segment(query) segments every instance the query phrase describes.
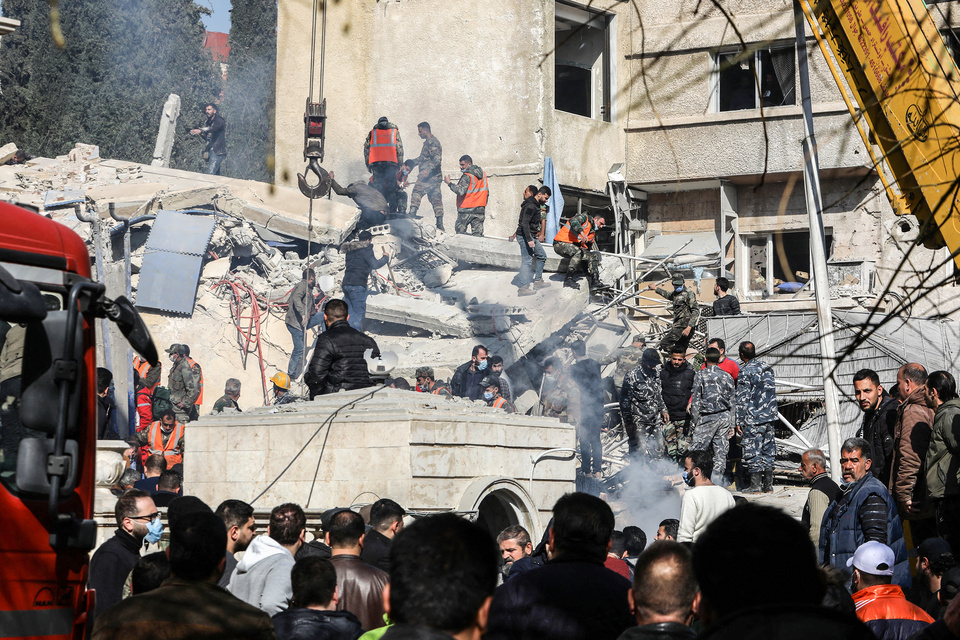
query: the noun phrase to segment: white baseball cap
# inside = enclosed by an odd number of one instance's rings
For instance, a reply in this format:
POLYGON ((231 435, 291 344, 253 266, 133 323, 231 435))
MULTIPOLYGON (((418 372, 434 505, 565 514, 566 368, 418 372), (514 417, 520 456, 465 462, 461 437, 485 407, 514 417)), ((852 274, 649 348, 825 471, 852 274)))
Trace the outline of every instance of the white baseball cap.
POLYGON ((857 548, 853 557, 847 560, 847 567, 852 566, 865 573, 873 575, 892 576, 896 562, 895 555, 891 547, 876 541, 868 541, 857 548))

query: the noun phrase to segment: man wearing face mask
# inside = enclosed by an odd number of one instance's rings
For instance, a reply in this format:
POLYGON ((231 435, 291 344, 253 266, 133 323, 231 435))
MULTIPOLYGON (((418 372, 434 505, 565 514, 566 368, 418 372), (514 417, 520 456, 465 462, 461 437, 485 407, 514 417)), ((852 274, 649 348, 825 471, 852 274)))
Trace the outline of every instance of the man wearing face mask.
POLYGON ((167 469, 171 469, 174 465, 181 464, 183 460, 184 442, 184 425, 177 420, 172 410, 167 410, 160 414, 159 419, 151 424, 148 428, 137 432, 135 436, 137 442, 140 446, 148 449, 149 454, 157 454, 163 456, 167 464, 167 469))
POLYGON ((502 409, 508 413, 514 413, 515 409, 512 403, 501 395, 498 377, 492 374, 486 376, 480 381, 479 385, 482 394, 482 398, 486 403, 488 407, 502 409))
POLYGON ((477 345, 473 348, 471 360, 457 368, 450 382, 450 390, 455 397, 464 397, 474 400, 479 399, 481 394, 479 383, 485 376, 488 365, 488 350, 482 345, 477 345))
POLYGON ((170 400, 173 405, 177 420, 182 423, 190 422, 192 412, 200 392, 197 379, 188 359, 184 357, 183 345, 174 342, 166 351, 169 355, 172 365, 171 369, 168 375, 168 387, 170 391, 170 400))
POLYGON ((715 485, 710 481, 713 470, 713 458, 707 450, 692 450, 687 452, 684 461, 685 470, 682 475, 686 484, 692 488, 684 492, 681 501, 681 513, 677 541, 681 543, 694 543, 711 522, 724 512, 734 507, 735 502, 731 493, 725 488, 715 485))
POLYGON ((695 293, 686 289, 684 277, 679 274, 674 274, 671 281, 673 286, 671 290, 658 288, 655 283, 648 283, 648 289, 653 290, 662 297, 671 301, 672 325, 663 336, 659 344, 659 350, 667 355, 676 349, 685 352, 700 317, 700 312, 695 293))
POLYGON ((119 498, 114 509, 117 526, 114 536, 102 544, 93 555, 90 563, 88 587, 96 591, 96 615, 100 615, 105 610, 121 601, 125 581, 139 559, 144 540, 153 543, 159 541, 163 530, 160 515, 151 497, 146 492, 131 488, 119 498))

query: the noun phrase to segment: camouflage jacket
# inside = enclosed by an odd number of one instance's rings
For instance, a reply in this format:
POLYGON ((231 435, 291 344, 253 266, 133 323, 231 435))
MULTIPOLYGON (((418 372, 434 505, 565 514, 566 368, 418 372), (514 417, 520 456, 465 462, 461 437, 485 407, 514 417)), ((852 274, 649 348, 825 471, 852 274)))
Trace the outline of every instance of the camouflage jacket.
POLYGON ((172 367, 168 377, 168 386, 170 390, 170 400, 174 406, 175 410, 189 411, 194 404, 199 394, 199 388, 196 376, 185 357, 181 357, 172 367))
POLYGON ((292 403, 302 399, 288 391, 276 397, 273 403, 275 405, 280 405, 292 403))
POLYGON ((541 398, 542 412, 544 416, 557 417, 562 421, 574 425, 579 424, 580 418, 580 392, 575 382, 567 374, 559 374, 556 378, 554 383, 548 389, 545 385, 541 398))
POLYGON ((614 382, 618 387, 622 385, 627 374, 640 364, 643 349, 636 347, 632 343, 620 348, 619 348, 608 354, 599 360, 600 365, 604 366, 616 361, 616 366, 614 376, 614 382))
MULTIPOLYGON (((403 164, 404 160, 404 150, 403 145, 398 128, 395 124, 387 122, 386 126, 381 127, 377 126, 373 128, 390 129, 397 129, 396 138, 396 144, 398 164, 403 164)), ((364 153, 365 165, 369 168, 370 164, 369 161, 370 139, 372 133, 368 132, 364 144, 364 153)))
POLYGON ((449 399, 453 399, 453 395, 448 385, 445 384, 439 381, 435 381, 431 390, 421 390, 421 392, 439 396, 449 399))
POLYGON ((694 381, 691 405, 691 415, 696 423, 706 416, 730 413, 732 418, 732 410, 735 405, 736 388, 732 376, 717 366, 710 366, 697 372, 694 381))
POLYGON ((737 417, 736 424, 740 426, 747 426, 773 422, 778 419, 778 408, 775 387, 775 380, 773 368, 758 359, 753 359, 742 366, 737 381, 737 391, 736 395, 737 417))
POLYGON ((214 404, 212 411, 215 414, 222 413, 224 408, 232 408, 238 411, 241 411, 236 401, 229 397, 228 395, 224 394, 214 404))
POLYGON ((673 316, 673 328, 683 328, 690 326, 694 328, 700 317, 700 312, 696 296, 694 293, 685 287, 683 291, 679 292, 671 291, 660 288, 656 288, 656 293, 671 301, 671 312, 673 316))
POLYGON ((622 419, 636 425, 653 425, 658 423, 666 410, 666 406, 663 400, 660 370, 660 366, 649 372, 640 364, 627 374, 624 380, 619 400, 622 419))
POLYGON ((419 167, 420 174, 417 180, 439 180, 442 158, 442 149, 440 141, 435 136, 431 135, 424 140, 422 149, 418 157, 414 161, 419 167))
MULTIPOLYGON (((482 168, 475 164, 473 164, 464 171, 459 180, 455 183, 451 181, 449 184, 450 189, 459 196, 464 196, 467 192, 469 188, 471 180, 468 174, 472 175, 478 179, 482 179, 484 174, 482 168)), ((475 207, 471 208, 458 209, 458 211, 466 213, 481 212, 485 207, 475 207)))

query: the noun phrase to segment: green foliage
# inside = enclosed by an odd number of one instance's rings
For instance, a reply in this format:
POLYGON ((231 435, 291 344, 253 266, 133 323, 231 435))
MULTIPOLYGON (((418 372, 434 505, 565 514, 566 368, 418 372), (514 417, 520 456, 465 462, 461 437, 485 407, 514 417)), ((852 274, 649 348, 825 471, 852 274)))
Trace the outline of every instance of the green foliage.
POLYGON ((232 0, 231 28, 229 38, 230 50, 225 94, 221 114, 227 122, 228 157, 222 168, 224 175, 267 182, 273 180, 274 132, 277 7, 276 0, 232 0))
POLYGON ((204 47, 204 29, 200 19, 203 9, 189 0, 64 0, 60 2, 61 23, 67 47, 58 50, 51 37, 48 4, 34 0, 2 0, 3 15, 22 20, 21 28, 0 41, 0 77, 4 106, 0 115, 0 141, 13 141, 33 155, 52 156, 64 154, 78 142, 98 144, 103 157, 149 163, 154 149, 162 108, 170 92, 181 96, 181 116, 171 162, 172 167, 198 171, 204 167, 199 157, 203 142, 187 133, 198 121, 204 105, 220 96, 221 76, 218 66, 204 47))

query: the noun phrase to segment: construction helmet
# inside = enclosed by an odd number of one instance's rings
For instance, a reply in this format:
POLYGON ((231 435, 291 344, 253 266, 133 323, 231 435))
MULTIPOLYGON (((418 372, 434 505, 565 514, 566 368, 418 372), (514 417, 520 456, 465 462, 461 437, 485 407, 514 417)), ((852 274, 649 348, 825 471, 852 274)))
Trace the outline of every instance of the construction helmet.
POLYGON ((284 390, 289 390, 290 386, 290 379, 288 373, 282 372, 278 372, 271 377, 270 380, 275 386, 284 390))

